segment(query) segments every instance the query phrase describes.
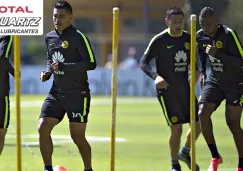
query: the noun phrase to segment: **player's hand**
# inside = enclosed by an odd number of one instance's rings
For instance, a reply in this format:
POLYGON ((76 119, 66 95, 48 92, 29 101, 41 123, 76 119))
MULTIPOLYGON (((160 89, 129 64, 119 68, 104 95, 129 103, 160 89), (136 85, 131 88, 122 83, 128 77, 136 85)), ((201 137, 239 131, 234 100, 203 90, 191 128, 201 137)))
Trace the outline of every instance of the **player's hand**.
POLYGON ((56 61, 54 61, 51 65, 52 69, 56 72, 58 72, 60 70, 59 67, 59 63, 56 61))
POLYGON ((41 72, 40 75, 40 80, 43 82, 47 81, 51 74, 50 72, 41 72))
POLYGON ((200 76, 200 89, 202 90, 203 87, 205 83, 207 75, 206 77, 206 73, 201 73, 200 76))
POLYGON ((211 56, 215 57, 216 51, 217 53, 217 48, 216 47, 211 45, 207 45, 206 49, 206 53, 211 56))
POLYGON ((155 85, 156 83, 157 88, 162 89, 168 89, 166 88, 170 85, 165 81, 167 80, 164 80, 161 76, 157 76, 155 80, 154 81, 155 85))

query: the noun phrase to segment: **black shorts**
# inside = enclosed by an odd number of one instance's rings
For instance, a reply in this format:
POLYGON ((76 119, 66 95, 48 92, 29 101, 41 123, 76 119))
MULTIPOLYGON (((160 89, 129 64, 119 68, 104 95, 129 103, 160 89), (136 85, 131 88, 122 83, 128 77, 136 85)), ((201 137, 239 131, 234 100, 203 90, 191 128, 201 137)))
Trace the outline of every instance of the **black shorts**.
POLYGON ((9 95, 0 95, 0 129, 4 129, 8 128, 10 119, 10 110, 9 95))
POLYGON ((236 84, 228 85, 222 85, 216 84, 212 82, 206 82, 203 88, 200 99, 199 104, 206 103, 211 103, 216 104, 216 110, 223 100, 226 100, 226 104, 235 106, 239 106, 243 107, 243 86, 241 85, 234 85, 236 84))
MULTIPOLYGON (((184 95, 180 95, 177 93, 172 93, 173 91, 169 92, 171 93, 162 92, 158 91, 158 93, 157 97, 159 101, 163 111, 164 115, 169 126, 173 125, 180 124, 190 123, 190 94, 188 93, 182 94, 184 95)), ((198 109, 197 102, 197 98, 195 97, 196 98, 195 103, 195 118, 197 122, 199 120, 198 115, 198 109)))
POLYGON ((48 117, 55 118, 59 120, 59 122, 62 120, 66 112, 70 122, 87 123, 88 119, 88 116, 90 108, 90 93, 88 93, 84 91, 82 93, 80 90, 80 92, 67 95, 59 95, 51 93, 49 93, 44 102, 41 109, 40 118, 48 117))

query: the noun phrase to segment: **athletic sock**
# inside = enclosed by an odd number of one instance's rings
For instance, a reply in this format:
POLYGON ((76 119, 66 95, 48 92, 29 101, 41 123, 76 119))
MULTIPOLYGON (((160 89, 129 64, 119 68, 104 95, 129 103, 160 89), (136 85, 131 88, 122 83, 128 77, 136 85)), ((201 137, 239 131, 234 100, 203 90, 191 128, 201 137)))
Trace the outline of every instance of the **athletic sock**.
POLYGON ((180 153, 187 155, 189 155, 190 151, 190 148, 183 146, 180 151, 180 153))
POLYGON ((238 168, 239 168, 243 169, 243 158, 239 158, 238 164, 238 168))
POLYGON ((44 171, 53 171, 53 167, 51 165, 48 165, 44 166, 44 171))
POLYGON ((171 158, 171 161, 172 165, 179 165, 179 163, 178 158, 171 158))
POLYGON ((208 144, 208 146, 211 152, 212 156, 212 158, 216 158, 219 159, 220 157, 219 153, 218 152, 217 147, 215 143, 211 144, 208 144))

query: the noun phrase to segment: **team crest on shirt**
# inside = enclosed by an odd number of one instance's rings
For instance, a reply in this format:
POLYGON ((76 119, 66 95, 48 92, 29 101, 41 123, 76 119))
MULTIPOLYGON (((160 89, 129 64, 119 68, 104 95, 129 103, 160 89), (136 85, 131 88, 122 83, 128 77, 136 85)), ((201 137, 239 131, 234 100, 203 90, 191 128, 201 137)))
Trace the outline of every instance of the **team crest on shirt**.
POLYGON ((173 123, 177 123, 178 121, 178 117, 173 116, 172 118, 171 116, 171 122, 173 123))
POLYGON ((61 45, 63 49, 64 47, 64 49, 68 48, 69 44, 68 41, 63 41, 61 45))
POLYGON ((222 41, 217 41, 215 44, 216 48, 221 49, 219 48, 223 48, 223 44, 222 41))
POLYGON ((186 49, 187 50, 191 49, 190 48, 190 44, 191 43, 187 42, 184 44, 184 46, 186 49))
POLYGON ((187 60, 187 56, 186 52, 182 51, 184 50, 180 50, 176 53, 175 58, 175 64, 174 62, 175 68, 175 72, 185 72, 187 68, 187 63, 188 65, 187 60))

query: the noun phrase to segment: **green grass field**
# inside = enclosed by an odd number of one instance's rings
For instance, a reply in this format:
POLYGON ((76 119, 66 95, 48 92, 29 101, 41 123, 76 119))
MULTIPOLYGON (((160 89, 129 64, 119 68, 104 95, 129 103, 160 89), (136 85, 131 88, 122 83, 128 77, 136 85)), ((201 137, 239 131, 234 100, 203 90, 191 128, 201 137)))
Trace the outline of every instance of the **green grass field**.
MULTIPOLYGON (((168 145, 168 140, 169 130, 159 105, 156 98, 118 97, 117 114, 117 127, 116 134, 117 138, 123 138, 127 140, 126 142, 116 142, 116 156, 115 165, 116 171, 166 171, 170 170, 170 159, 168 145)), ((223 163, 219 168, 223 170, 235 170, 238 160, 232 137, 225 122, 224 109, 224 102, 219 109, 214 113, 213 117, 215 132, 219 150, 224 159, 223 163)), ((93 97, 92 102, 91 109, 87 131, 87 136, 97 137, 110 137, 111 102, 109 97, 93 97)), ((45 96, 22 96, 21 121, 23 138, 24 142, 37 142, 37 122, 42 101, 44 100, 45 96), (27 137, 34 134, 32 139, 27 137)), ((70 142, 65 144, 56 145, 54 150, 53 161, 53 165, 63 165, 70 171, 83 171, 82 161, 78 153, 76 146, 70 142)), ((93 155, 93 168, 97 171, 109 171, 110 157, 110 142, 98 142, 90 139, 93 155)), ((6 145, 0 160, 0 170, 16 171, 16 152, 15 139, 10 137, 13 137, 14 131, 10 126, 6 140, 6 145)), ((22 148, 22 171, 43 171, 43 165, 38 145, 33 145, 29 150, 24 145, 22 148), (33 155, 30 150, 34 153, 33 155)), ((208 166, 211 157, 208 149, 202 136, 197 143, 197 160, 202 170, 206 170, 208 166)), ((54 130, 53 135, 69 135, 68 122, 67 117, 54 130)), ((13 104, 11 108, 11 125, 15 130, 15 110, 13 104)), ((181 162, 183 171, 187 171, 189 169, 181 162)), ((184 135, 185 135, 188 125, 184 126, 184 135)), ((58 139, 59 143, 64 142, 62 139, 58 139)), ((10 100, 14 101, 13 96, 10 100)), ((183 136, 182 142, 185 140, 183 136)), ((65 142, 70 141, 66 139, 65 142)))

